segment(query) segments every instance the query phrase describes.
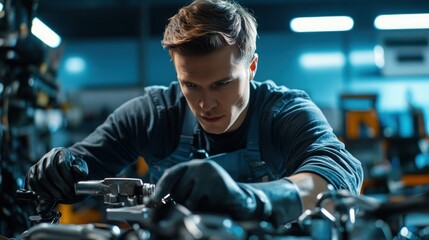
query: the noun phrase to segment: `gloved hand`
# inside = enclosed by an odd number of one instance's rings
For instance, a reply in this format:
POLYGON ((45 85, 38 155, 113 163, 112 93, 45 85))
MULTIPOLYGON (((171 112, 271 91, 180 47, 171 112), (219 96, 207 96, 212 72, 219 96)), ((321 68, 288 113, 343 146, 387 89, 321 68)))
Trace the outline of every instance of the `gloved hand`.
POLYGON ((269 215, 270 208, 263 203, 256 194, 240 187, 221 166, 211 160, 194 160, 184 163, 178 164, 166 170, 158 182, 156 188, 153 199, 158 202, 169 193, 174 201, 185 206, 192 211, 228 213, 234 218, 242 220, 246 220, 262 218, 269 215), (263 210, 267 207, 267 213, 263 210))
POLYGON ((287 178, 282 178, 274 181, 255 183, 250 183, 245 185, 249 187, 261 191, 265 194, 269 201, 273 209, 269 221, 276 226, 280 226, 292 221, 297 220, 303 211, 303 207, 301 197, 300 197, 298 188, 292 181, 287 178))
POLYGON ((85 180, 88 175, 88 167, 86 162, 81 158, 73 156, 69 150, 65 148, 54 148, 43 156, 38 162, 31 167, 27 173, 25 181, 25 189, 34 191, 39 196, 39 200, 36 202, 37 206, 37 211, 39 214, 47 211, 52 208, 52 203, 66 203, 68 204, 80 201, 82 198, 76 196, 74 189, 74 183, 83 180, 85 180))
POLYGON ((268 220, 276 224, 283 223, 298 217, 302 210, 300 198, 296 186, 291 182, 283 179, 271 182, 250 184, 240 183, 236 183, 224 169, 212 160, 193 160, 185 163, 178 164, 168 169, 160 179, 157 184, 153 200, 160 202, 162 198, 168 194, 178 203, 183 205, 192 211, 212 212, 229 214, 233 218, 239 220, 268 220), (277 210, 281 214, 272 214, 277 210))

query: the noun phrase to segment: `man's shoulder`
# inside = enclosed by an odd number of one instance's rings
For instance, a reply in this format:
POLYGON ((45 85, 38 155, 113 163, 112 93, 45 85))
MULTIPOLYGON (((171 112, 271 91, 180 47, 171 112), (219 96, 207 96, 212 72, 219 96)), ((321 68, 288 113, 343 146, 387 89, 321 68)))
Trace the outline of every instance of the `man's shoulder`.
POLYGON ((148 103, 153 104, 159 107, 165 106, 166 107, 170 107, 177 104, 180 100, 184 98, 179 86, 177 82, 172 82, 169 86, 161 85, 154 85, 148 86, 144 88, 141 95, 129 100, 129 102, 133 104, 137 104, 148 103))
POLYGON ((155 85, 149 86, 144 88, 143 94, 147 93, 154 97, 162 96, 164 98, 179 99, 177 98, 183 97, 183 95, 179 86, 178 82, 173 82, 168 85, 169 86, 161 85, 155 85))
POLYGON ((277 85, 273 80, 267 80, 262 82, 252 81, 252 88, 255 92, 256 102, 264 102, 268 100, 270 102, 273 100, 277 100, 281 99, 286 100, 292 100, 298 98, 310 99, 308 95, 305 91, 298 89, 291 89, 283 85, 277 85))
POLYGON ((122 113, 127 115, 134 114, 160 113, 170 111, 176 111, 183 108, 181 106, 187 102, 184 99, 183 95, 176 81, 168 86, 156 85, 145 87, 142 92, 142 94, 127 101, 123 104, 116 110, 122 113))

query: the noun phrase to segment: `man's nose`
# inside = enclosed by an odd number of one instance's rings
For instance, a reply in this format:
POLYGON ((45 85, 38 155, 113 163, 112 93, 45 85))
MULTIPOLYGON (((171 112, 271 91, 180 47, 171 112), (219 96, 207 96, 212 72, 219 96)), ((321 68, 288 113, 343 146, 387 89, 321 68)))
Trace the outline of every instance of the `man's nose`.
POLYGON ((199 97, 199 104, 200 108, 204 111, 208 111, 212 109, 217 106, 217 101, 215 97, 211 94, 205 93, 201 93, 199 97))

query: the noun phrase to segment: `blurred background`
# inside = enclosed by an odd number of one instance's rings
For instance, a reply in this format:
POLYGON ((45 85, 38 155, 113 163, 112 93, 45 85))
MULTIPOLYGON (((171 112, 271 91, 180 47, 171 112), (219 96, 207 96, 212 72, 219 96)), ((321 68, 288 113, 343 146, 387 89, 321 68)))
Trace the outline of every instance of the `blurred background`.
MULTIPOLYGON (((259 58, 258 70, 255 80, 261 81, 270 79, 280 85, 305 90, 324 113, 336 133, 349 149, 364 165, 365 175, 363 193, 370 194, 391 193, 429 184, 429 141, 428 136, 429 127, 429 1, 406 0, 236 0, 253 12, 259 24, 259 37, 257 43, 259 58), (303 29, 300 24, 307 17, 325 17, 341 16, 335 26, 323 25, 323 19, 316 19, 316 29, 303 29), (399 20, 388 21, 392 14, 418 14, 399 16, 399 20), (324 27, 338 27, 332 31, 324 27)), ((2 7, 0 18, 0 70, 2 161, 2 219, 8 219, 16 212, 23 213, 13 202, 12 192, 21 185, 27 168, 52 147, 67 146, 83 138, 107 117, 112 110, 132 97, 140 95, 143 87, 151 85, 166 85, 177 79, 168 54, 161 46, 162 33, 169 18, 190 1, 172 0, 0 0, 2 7), (32 28, 41 21, 52 31, 53 43, 42 42, 32 28)), ((2 223, 3 233, 8 226, 2 223)))

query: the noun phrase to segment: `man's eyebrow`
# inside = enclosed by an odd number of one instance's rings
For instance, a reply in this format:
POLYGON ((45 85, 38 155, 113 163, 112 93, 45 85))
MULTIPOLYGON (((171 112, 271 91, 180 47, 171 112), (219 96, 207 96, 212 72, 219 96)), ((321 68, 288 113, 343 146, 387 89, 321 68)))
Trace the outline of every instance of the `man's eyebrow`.
MULTIPOLYGON (((234 78, 230 76, 223 78, 219 80, 214 81, 213 83, 217 83, 220 82, 233 80, 234 78)), ((179 82, 187 83, 191 83, 195 84, 195 83, 189 80, 182 79, 178 79, 179 82)))
POLYGON ((190 82, 190 81, 183 79, 178 79, 179 82, 190 82))
POLYGON ((223 78, 214 82, 214 83, 218 83, 221 82, 233 80, 234 78, 230 76, 223 78))

